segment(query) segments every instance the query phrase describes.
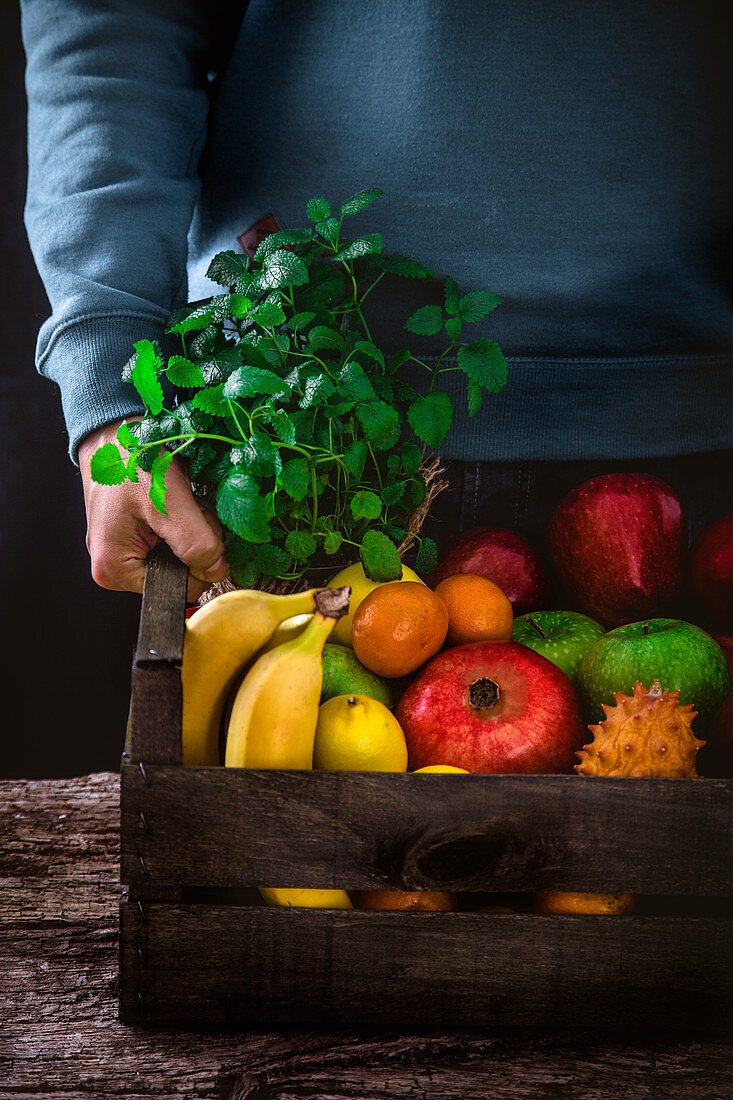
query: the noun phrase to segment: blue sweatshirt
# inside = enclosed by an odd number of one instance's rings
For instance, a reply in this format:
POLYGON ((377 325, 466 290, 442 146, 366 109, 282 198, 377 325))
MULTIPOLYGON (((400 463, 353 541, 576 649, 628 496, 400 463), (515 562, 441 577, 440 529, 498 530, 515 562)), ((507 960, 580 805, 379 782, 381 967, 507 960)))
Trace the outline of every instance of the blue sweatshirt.
MULTIPOLYGON (((733 386, 733 66, 730 61, 733 5, 700 0, 493 0, 459 3, 455 0, 253 0, 240 6, 220 0, 21 0, 29 108, 28 235, 53 311, 38 334, 37 367, 61 387, 72 457, 86 432, 139 409, 135 391, 119 377, 136 339, 160 337, 170 309, 215 292, 204 274, 211 256, 269 210, 288 229, 303 225, 306 199, 322 194, 335 203, 366 187, 381 187, 386 196, 353 221, 353 234, 381 230, 387 251, 404 253, 457 280, 462 290, 491 289, 504 303, 470 333, 496 339, 509 361, 509 384, 469 420, 460 373, 455 373, 454 424, 443 448, 444 457, 473 460, 619 458, 715 450, 730 445, 733 386)), ((398 294, 371 301, 370 328, 384 347, 427 346, 400 329, 403 319, 433 291, 406 282, 398 294)))

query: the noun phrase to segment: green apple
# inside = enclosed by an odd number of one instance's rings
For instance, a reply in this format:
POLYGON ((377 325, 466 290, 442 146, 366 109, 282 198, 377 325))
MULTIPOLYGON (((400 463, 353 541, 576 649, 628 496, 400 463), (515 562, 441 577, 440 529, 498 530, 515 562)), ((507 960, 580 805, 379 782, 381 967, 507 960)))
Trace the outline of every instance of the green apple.
POLYGON ((572 679, 576 682, 580 665, 587 652, 605 632, 604 628, 592 618, 574 611, 550 610, 526 614, 515 619, 511 638, 542 655, 554 663, 572 679))
POLYGON ((722 649, 708 633, 693 625, 677 619, 657 618, 624 625, 611 630, 596 642, 586 655, 580 667, 578 684, 589 721, 598 721, 604 718, 603 703, 613 705, 615 692, 632 693, 636 682, 640 680, 647 689, 658 679, 663 690, 680 690, 679 704, 692 703, 699 714, 693 727, 699 736, 733 688, 730 669, 722 649))
POLYGON ((351 648, 333 643, 329 643, 324 646, 322 661, 323 669, 321 703, 325 702, 338 695, 360 694, 368 696, 391 708, 394 702, 390 685, 382 678, 365 667, 358 659, 351 648))

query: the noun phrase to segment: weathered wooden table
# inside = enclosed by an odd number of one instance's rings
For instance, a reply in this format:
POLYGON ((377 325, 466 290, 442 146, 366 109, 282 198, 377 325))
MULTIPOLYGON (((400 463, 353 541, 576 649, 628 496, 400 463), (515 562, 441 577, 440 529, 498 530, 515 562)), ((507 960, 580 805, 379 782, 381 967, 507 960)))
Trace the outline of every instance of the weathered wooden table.
POLYGON ((0 783, 0 1100, 109 1098, 190 1100, 255 1100, 438 1097, 472 1100, 630 1099, 732 1100, 731 1044, 704 1036, 612 1038, 601 1034, 590 1036, 439 1034, 418 1036, 309 1032, 265 1034, 152 1031, 122 1026, 117 1020, 119 864, 119 779, 113 773, 68 780, 0 783))

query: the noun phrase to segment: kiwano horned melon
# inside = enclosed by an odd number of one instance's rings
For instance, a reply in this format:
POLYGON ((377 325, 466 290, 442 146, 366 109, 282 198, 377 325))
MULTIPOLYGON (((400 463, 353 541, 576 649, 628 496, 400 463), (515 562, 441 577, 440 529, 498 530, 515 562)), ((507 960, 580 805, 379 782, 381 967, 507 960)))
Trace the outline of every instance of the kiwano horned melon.
POLYGON ((603 706, 607 718, 588 729, 594 734, 593 742, 577 752, 581 762, 574 766, 577 774, 622 777, 697 777, 696 753, 705 743, 694 736, 691 726, 696 714, 692 704, 679 705, 679 691, 663 691, 657 679, 648 690, 637 680, 632 696, 615 692, 616 706, 603 706))

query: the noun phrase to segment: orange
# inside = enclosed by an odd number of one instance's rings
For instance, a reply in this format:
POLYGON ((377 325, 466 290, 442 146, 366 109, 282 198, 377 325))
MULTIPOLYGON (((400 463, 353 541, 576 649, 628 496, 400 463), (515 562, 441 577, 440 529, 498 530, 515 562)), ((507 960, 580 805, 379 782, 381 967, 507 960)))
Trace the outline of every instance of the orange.
POLYGON ((629 894, 606 894, 551 891, 543 891, 535 894, 534 910, 540 913, 621 915, 632 911, 634 907, 634 897, 629 894))
POLYGON ((383 584, 368 593, 357 608, 352 625, 352 645, 358 660, 370 670, 382 676, 394 678, 405 676, 415 671, 440 650, 445 639, 449 621, 448 612, 440 597, 424 584, 408 581, 398 581, 383 584))
POLYGON ((464 573, 447 577, 436 586, 435 593, 444 602, 450 619, 446 642, 452 646, 485 641, 502 641, 511 639, 513 624, 513 611, 511 603, 501 588, 488 578, 474 574, 464 573))
POLYGON ((357 908, 385 910, 410 910, 453 911, 456 907, 456 899, 454 894, 448 892, 434 891, 417 891, 413 892, 378 890, 361 891, 357 896, 356 903, 357 908))

